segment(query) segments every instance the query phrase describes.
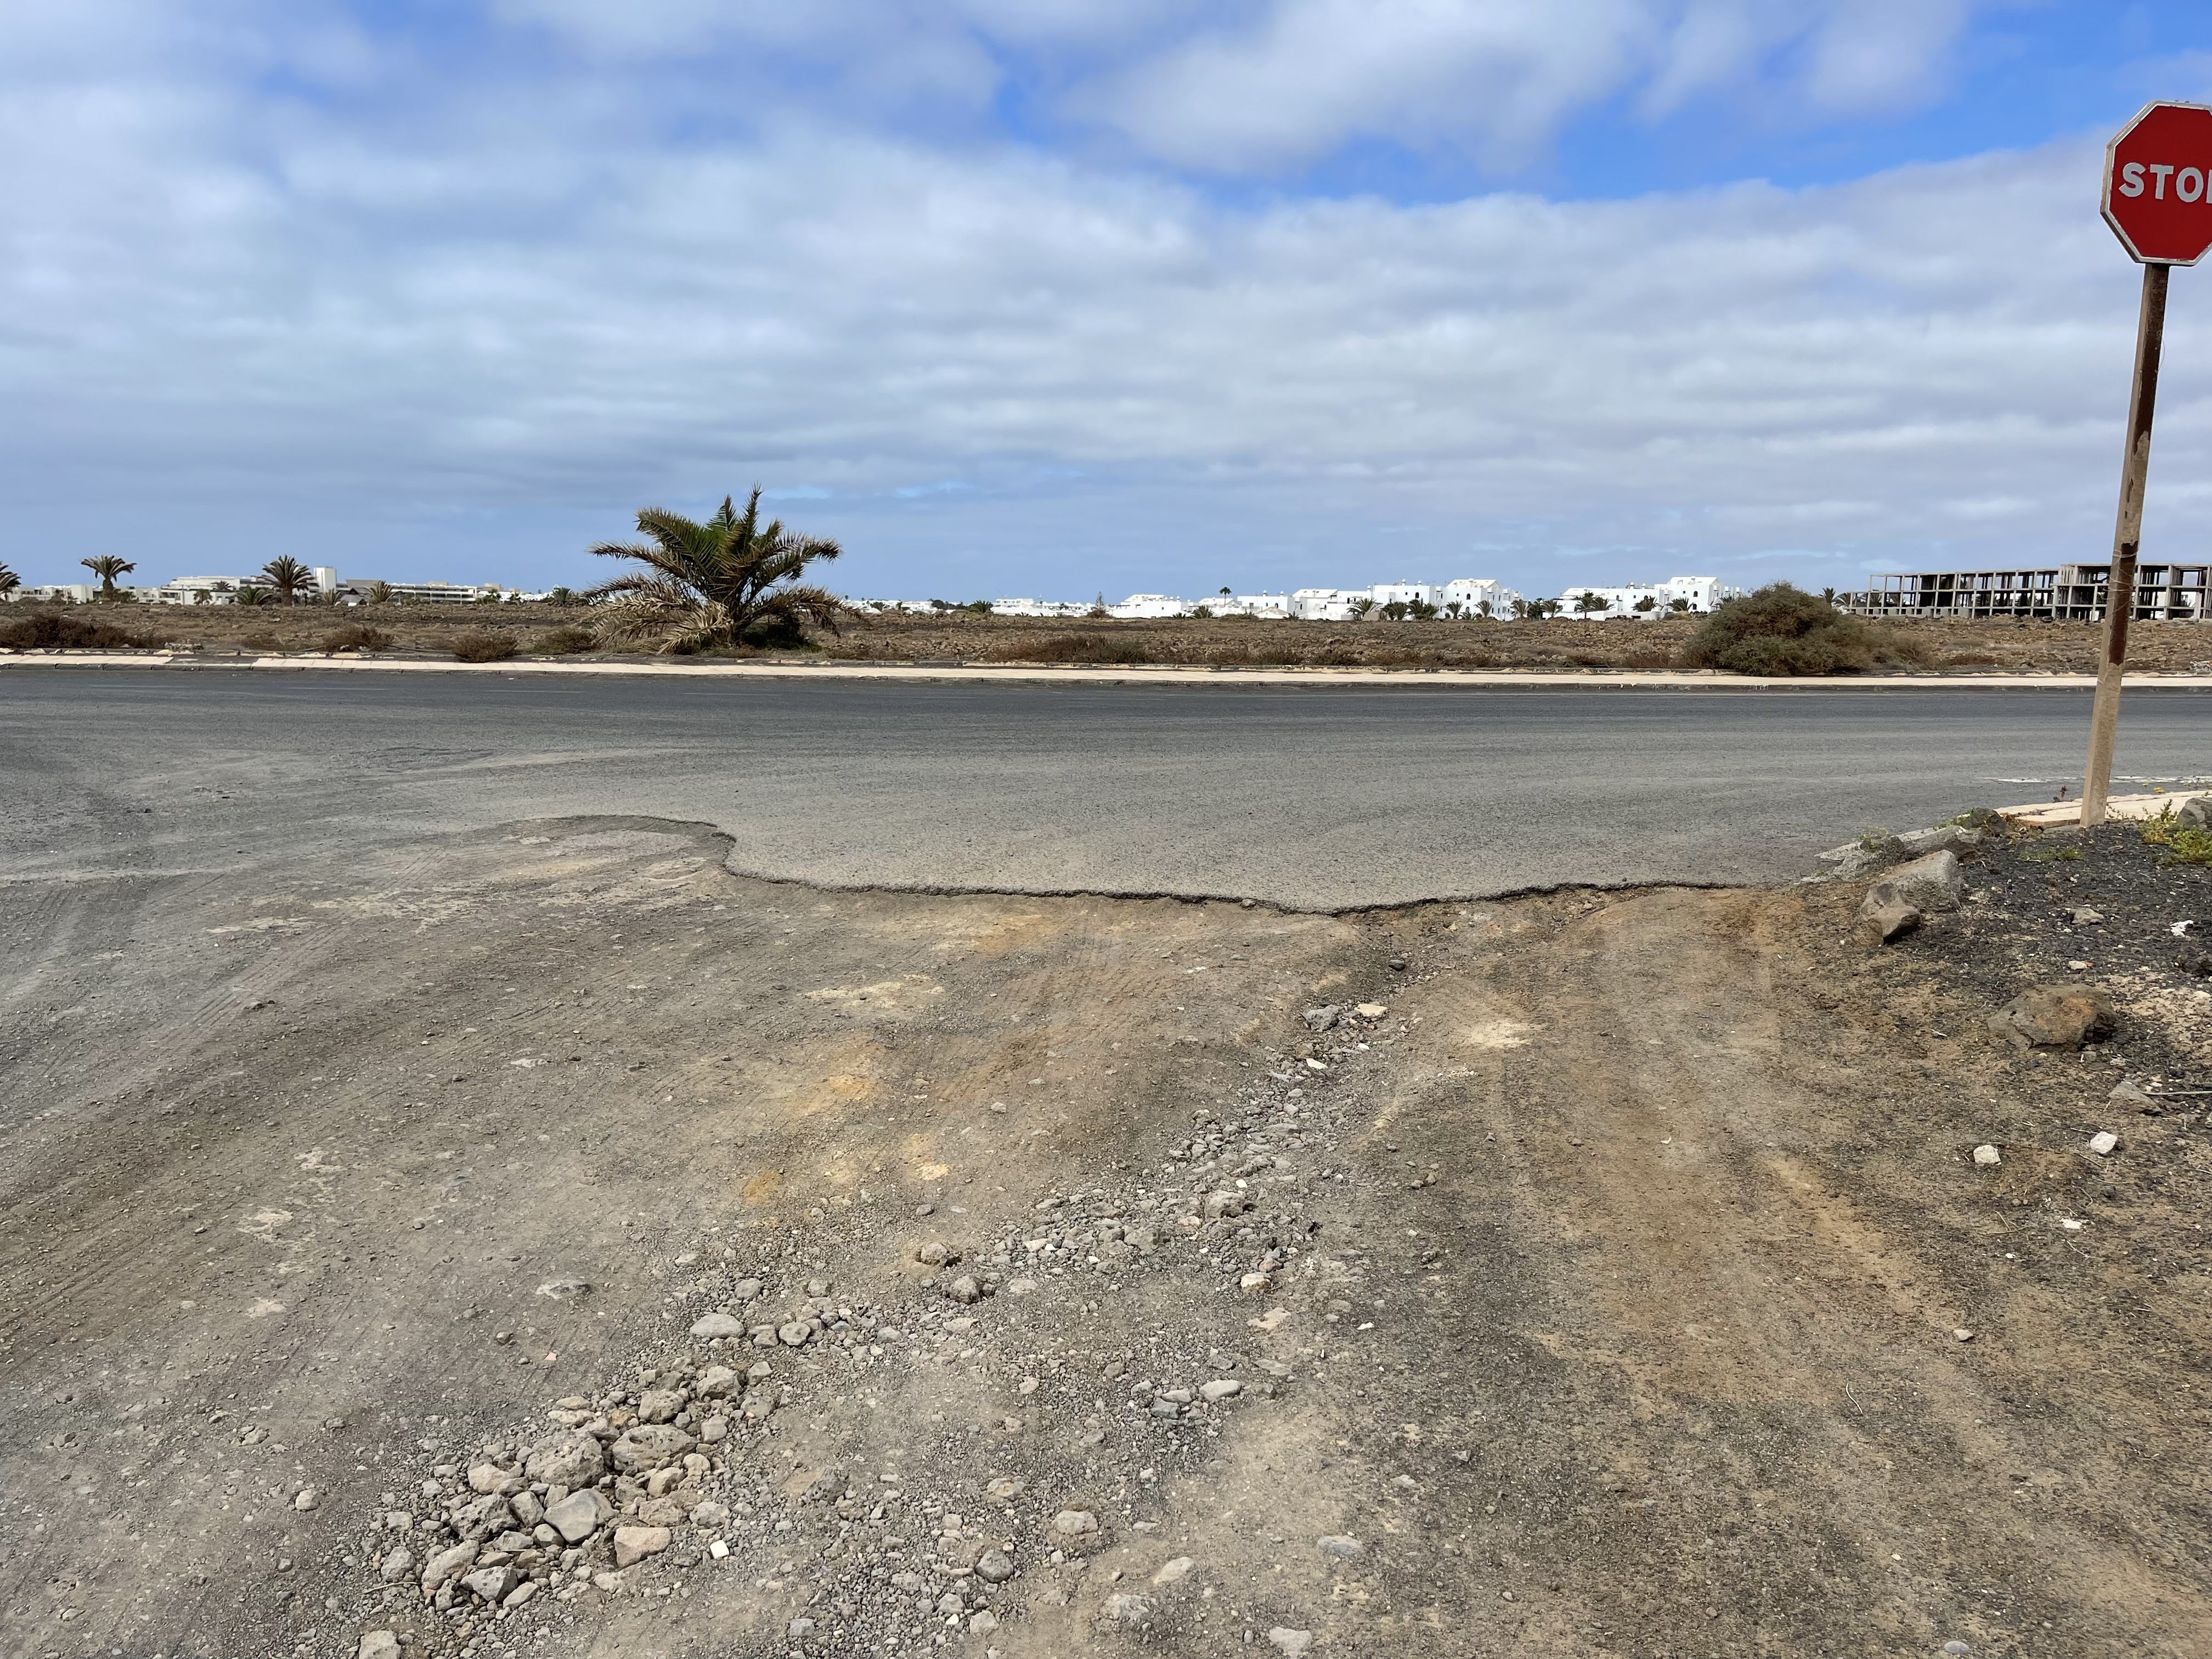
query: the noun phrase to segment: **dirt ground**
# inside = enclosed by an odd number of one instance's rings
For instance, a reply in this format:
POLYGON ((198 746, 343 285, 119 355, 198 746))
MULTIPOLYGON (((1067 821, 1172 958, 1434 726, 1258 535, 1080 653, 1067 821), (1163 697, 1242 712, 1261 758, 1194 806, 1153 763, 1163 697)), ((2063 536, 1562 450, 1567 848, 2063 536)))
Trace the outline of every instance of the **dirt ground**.
MULTIPOLYGON (((1466 621, 1323 623, 1249 619, 1060 620, 986 617, 957 611, 934 617, 902 614, 860 617, 805 653, 746 653, 765 658, 932 663, 1042 661, 1235 666, 1274 665, 1559 670, 1670 668, 1698 627, 1696 619, 1601 622, 1557 618, 1530 623, 1466 621)), ((258 608, 118 605, 0 607, 0 625, 46 611, 104 620, 196 652, 270 653, 316 651, 333 629, 358 623, 390 635, 393 653, 446 655, 465 633, 509 635, 523 654, 584 654, 604 659, 624 653, 577 651, 557 634, 589 625, 589 607, 533 603, 492 605, 375 605, 338 611, 318 605, 258 608)), ((2101 624, 2020 621, 1927 620, 1884 624, 1921 663, 1914 672, 2094 673, 2101 653, 2101 624)), ((2212 631, 2195 623, 2141 622, 2131 629, 2130 664, 2139 671, 2185 672, 2212 659, 2212 631)))
POLYGON ((2119 830, 2070 862, 2048 836, 1973 866, 1967 907, 1883 952, 1852 936, 1862 884, 1589 894, 1325 917, 1228 903, 823 893, 732 877, 716 835, 664 821, 560 820, 249 872, 13 884, 0 904, 0 1652, 53 1656, 554 1656, 1224 1654, 1607 1656, 2212 1653, 2205 1097, 2206 1002, 2150 933, 2205 890, 2119 830), (2022 1054, 1988 1035, 1982 1016, 2027 976, 2098 979, 2107 965, 2062 930, 2124 932, 2121 1036, 2083 1056, 2022 1054), (606 1522, 579 1546, 534 1517, 562 1500, 530 1449, 579 1433, 613 1449, 606 1522), (2126 1074, 2160 1103, 2118 1123, 2107 1094, 2126 1074), (422 1570, 463 1546, 483 1594, 422 1570))

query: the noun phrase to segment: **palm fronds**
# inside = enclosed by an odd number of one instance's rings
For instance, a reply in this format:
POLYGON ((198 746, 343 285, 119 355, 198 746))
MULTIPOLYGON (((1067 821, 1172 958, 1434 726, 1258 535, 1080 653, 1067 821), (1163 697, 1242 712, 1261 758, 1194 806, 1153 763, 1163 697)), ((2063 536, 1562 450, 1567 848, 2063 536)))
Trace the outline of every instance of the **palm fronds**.
POLYGON ((636 517, 642 541, 601 544, 591 550, 594 556, 634 560, 645 566, 594 588, 586 597, 599 603, 600 633, 611 643, 646 646, 663 653, 682 653, 736 646, 748 635, 794 635, 809 623, 835 632, 848 607, 826 590, 796 580, 816 560, 835 560, 842 550, 834 540, 797 535, 777 520, 760 524, 758 487, 740 514, 732 496, 704 523, 662 508, 644 508, 636 517))
POLYGON ((270 561, 260 573, 270 590, 275 592, 282 603, 289 605, 293 603, 297 593, 313 584, 313 577, 309 568, 288 554, 270 561))
POLYGON ((100 578, 102 596, 111 596, 116 592, 116 577, 134 571, 137 568, 136 564, 114 555, 101 555, 80 560, 81 564, 100 578))

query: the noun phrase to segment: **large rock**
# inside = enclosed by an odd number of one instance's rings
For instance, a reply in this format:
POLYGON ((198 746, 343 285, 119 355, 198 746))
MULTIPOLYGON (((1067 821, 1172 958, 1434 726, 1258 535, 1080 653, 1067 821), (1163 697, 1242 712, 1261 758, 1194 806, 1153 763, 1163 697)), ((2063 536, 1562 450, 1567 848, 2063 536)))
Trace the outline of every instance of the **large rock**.
POLYGON ((606 1472, 605 1453, 599 1440, 587 1432, 578 1431, 543 1440, 532 1448, 526 1461, 526 1472, 530 1481, 575 1488, 592 1486, 606 1472))
POLYGON ((685 1402, 680 1391, 671 1389, 646 1390, 641 1397, 638 1409, 640 1419, 647 1425, 670 1424, 684 1409, 685 1402))
POLYGON ((2072 1050, 2111 1034, 2117 1025, 2116 1010, 2109 996, 2078 986, 2061 984, 2032 987, 1987 1018, 1993 1033, 2023 1048, 2051 1048, 2072 1050))
POLYGON ((617 1472, 634 1475, 647 1473, 672 1462, 693 1449, 696 1443, 690 1435, 670 1425, 640 1425, 626 1430, 613 1443, 611 1455, 617 1472))
POLYGON ((356 1659, 401 1659, 402 1650, 396 1633, 387 1629, 364 1632, 360 1638, 356 1651, 356 1659))
POLYGON ((665 1526, 633 1526, 617 1527, 614 1537, 617 1570, 627 1568, 637 1561, 666 1550, 672 1541, 672 1531, 665 1526))
POLYGON ((480 1569, 467 1575, 462 1581, 465 1586, 486 1602, 496 1605, 515 1587, 519 1576, 513 1566, 501 1565, 480 1569))
POLYGON ((717 1365, 708 1368, 700 1376, 696 1385, 696 1391, 701 1398, 709 1400, 722 1398, 741 1390, 744 1380, 738 1372, 729 1367, 717 1365))
POLYGON ((694 1323, 690 1333, 693 1337, 703 1340, 722 1339, 728 1340, 741 1339, 745 1336, 747 1328, 744 1322, 729 1314, 717 1311, 708 1314, 694 1323))
POLYGON ((476 1541, 465 1541, 432 1556, 426 1565, 421 1581, 421 1588, 425 1599, 430 1598, 444 1585, 471 1564, 478 1553, 479 1546, 476 1541))
POLYGON ((1947 850, 1933 853, 1893 869, 1870 890, 1876 893, 1887 889, 1896 896, 1930 915, 1958 909, 1966 890, 1966 878, 1955 854, 1947 850))
POLYGON ((513 1521, 511 1507, 504 1495, 490 1494, 476 1499, 454 1513, 452 1523, 463 1539, 481 1540, 504 1530, 513 1521))
POLYGON ((583 1543, 613 1515, 613 1508, 607 1499, 595 1488, 573 1492, 569 1495, 546 1510, 544 1522, 556 1528, 568 1544, 574 1545, 583 1543))
POLYGON ((2175 811, 2175 817, 2183 827, 2199 830, 2212 829, 2212 795, 2200 794, 2181 803, 2175 811))
POLYGON ((1863 933, 1875 944, 1889 944, 1917 930, 1926 917, 1920 907, 1899 895, 1888 883, 1877 883, 1865 896, 1858 915, 1863 933))

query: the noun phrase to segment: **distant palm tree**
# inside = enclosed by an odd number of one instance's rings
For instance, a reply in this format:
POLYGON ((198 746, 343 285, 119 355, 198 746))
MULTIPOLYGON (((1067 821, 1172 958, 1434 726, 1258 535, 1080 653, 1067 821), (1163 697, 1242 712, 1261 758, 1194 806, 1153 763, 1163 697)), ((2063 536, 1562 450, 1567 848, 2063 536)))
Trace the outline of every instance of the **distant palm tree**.
POLYGON ((268 589, 248 581, 241 583, 235 593, 233 603, 244 607, 264 606, 273 603, 268 589))
POLYGON ((1585 591, 1576 597, 1575 606, 1579 614, 1587 615, 1603 611, 1610 608, 1610 601, 1604 597, 1593 592, 1585 591))
POLYGON ((1416 620, 1431 620, 1437 615, 1437 608, 1433 603, 1417 599, 1409 603, 1408 612, 1416 620))
POLYGON ((102 555, 81 560, 81 564, 100 578, 100 596, 104 599, 112 598, 118 592, 115 577, 136 570, 135 562, 125 561, 117 555, 102 555))
POLYGON ((1443 608, 1444 613, 1449 619, 1455 620, 1460 618, 1464 609, 1462 602, 1455 600, 1446 603, 1443 608))
POLYGON ((1677 597, 1669 602, 1668 608, 1670 611, 1678 614, 1686 614, 1692 610, 1692 603, 1689 599, 1677 597))
POLYGON ((1476 608, 1485 619, 1491 617, 1493 613, 1493 608, 1492 602, 1486 600, 1480 601, 1476 608))
POLYGON ((1364 621, 1370 611, 1374 610, 1376 603, 1370 596, 1352 600, 1349 606, 1355 618, 1364 621))
POLYGON ((270 590, 276 595, 279 602, 288 605, 293 604, 298 593, 313 585, 313 579, 310 570, 290 556, 282 556, 266 563, 260 573, 270 590))
POLYGON ((648 644, 664 653, 734 646, 748 634, 793 637, 805 622, 834 630, 848 607, 825 589, 796 580, 811 562, 839 557, 842 550, 835 540, 797 535, 774 520, 763 526, 757 517, 761 489, 755 488, 742 514, 734 510, 732 497, 704 524, 657 507, 641 511, 636 519, 643 543, 602 544, 591 550, 597 556, 637 560, 647 568, 604 584, 586 597, 605 601, 599 629, 610 641, 648 644))
POLYGON ((17 592, 21 585, 19 576, 3 562, 0 562, 0 596, 17 592))
POLYGON ((1393 622, 1401 622, 1405 619, 1408 608, 1407 602, 1395 599, 1382 605, 1381 609, 1383 615, 1393 622))

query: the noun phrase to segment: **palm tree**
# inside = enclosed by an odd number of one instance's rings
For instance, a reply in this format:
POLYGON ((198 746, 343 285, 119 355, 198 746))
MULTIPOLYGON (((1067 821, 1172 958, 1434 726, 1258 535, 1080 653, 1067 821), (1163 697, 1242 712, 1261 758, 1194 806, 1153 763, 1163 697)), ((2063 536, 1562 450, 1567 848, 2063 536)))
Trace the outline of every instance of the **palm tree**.
POLYGON ((594 588, 587 597, 605 601, 600 631, 611 641, 648 644, 665 653, 735 646, 749 633, 795 636, 805 622, 835 630, 848 607, 824 589, 796 580, 811 562, 839 557, 842 550, 835 540, 797 535, 775 520, 763 526, 757 519, 761 489, 756 486, 742 514, 734 511, 732 496, 704 524, 657 507, 640 511, 636 525, 647 541, 603 544, 590 550, 597 556, 638 560, 647 568, 594 588))
POLYGON ((1437 615, 1437 607, 1432 603, 1424 600, 1416 599, 1409 603, 1408 611, 1414 620, 1432 620, 1437 615))
POLYGON ((82 559, 80 563, 100 578, 100 596, 103 599, 114 598, 118 591, 115 580, 117 576, 136 570, 135 562, 125 561, 119 556, 104 555, 82 559))
POLYGON ((1349 606, 1355 618, 1364 621, 1377 603, 1370 596, 1352 600, 1349 606))
POLYGON ((1395 599, 1381 606, 1382 613, 1392 622, 1401 622, 1405 618, 1408 607, 1405 601, 1395 599))
POLYGON ((1486 599, 1480 602, 1476 607, 1481 617, 1486 619, 1492 617, 1493 611, 1492 602, 1486 599))
POLYGON ((313 585, 313 579, 309 569, 289 555, 279 556, 265 564, 261 572, 269 589, 276 594, 282 604, 291 605, 299 592, 313 585))
POLYGON ((20 576, 3 562, 0 562, 0 595, 10 594, 19 590, 21 585, 20 576))
POLYGON ((1610 601, 1595 592, 1584 591, 1577 597, 1575 603, 1577 612, 1585 616, 1610 609, 1610 601))
POLYGON ((1444 613, 1449 619, 1457 620, 1462 617, 1464 607, 1461 601, 1455 600, 1447 603, 1443 608, 1444 613))
POLYGON ((1668 610, 1676 614, 1686 614, 1692 610, 1692 603, 1688 599, 1678 597, 1669 601, 1668 610))

